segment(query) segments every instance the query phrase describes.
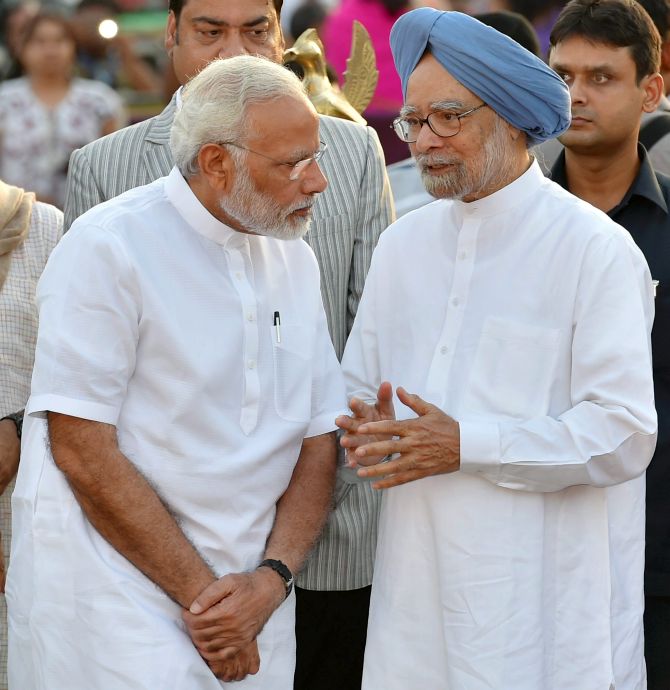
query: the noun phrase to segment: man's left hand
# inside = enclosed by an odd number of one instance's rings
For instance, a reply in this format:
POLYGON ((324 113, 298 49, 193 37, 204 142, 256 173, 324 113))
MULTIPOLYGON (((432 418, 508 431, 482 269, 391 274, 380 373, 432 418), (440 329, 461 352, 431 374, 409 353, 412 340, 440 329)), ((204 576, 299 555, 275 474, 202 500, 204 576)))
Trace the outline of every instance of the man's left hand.
POLYGON ((415 419, 401 421, 391 420, 366 423, 358 427, 357 433, 364 435, 377 435, 388 434, 399 438, 366 444, 357 448, 353 456, 363 459, 367 456, 392 455, 399 454, 398 458, 385 463, 359 469, 358 476, 366 478, 383 478, 371 485, 376 489, 386 489, 430 476, 454 472, 460 468, 460 432, 458 423, 434 405, 428 403, 417 395, 408 393, 401 386, 397 390, 398 399, 418 415, 415 419))
POLYGON ((260 658, 256 640, 241 650, 233 657, 224 661, 208 661, 208 665, 216 677, 226 682, 241 681, 249 675, 255 675, 260 668, 260 658))
POLYGON ((271 615, 285 599, 285 589, 281 578, 271 569, 263 568, 250 573, 236 573, 227 575, 212 583, 195 600, 188 611, 184 611, 182 616, 194 644, 203 658, 210 662, 232 659, 241 650, 250 645, 260 632, 271 615))

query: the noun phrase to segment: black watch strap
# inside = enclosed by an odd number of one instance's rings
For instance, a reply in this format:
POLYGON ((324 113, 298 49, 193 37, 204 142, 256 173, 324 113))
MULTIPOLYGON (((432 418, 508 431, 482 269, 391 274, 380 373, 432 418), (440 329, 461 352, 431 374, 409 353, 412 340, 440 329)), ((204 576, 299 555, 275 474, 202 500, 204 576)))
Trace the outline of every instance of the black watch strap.
POLYGON ((1 422, 7 419, 13 421, 16 427, 17 435, 21 440, 23 423, 24 411, 22 410, 19 412, 13 413, 5 416, 0 419, 1 422))
POLYGON ((285 599, 289 596, 293 588, 294 578, 291 570, 282 561, 274 559, 264 559, 256 568, 266 567, 270 568, 279 574, 284 581, 285 587, 285 599))

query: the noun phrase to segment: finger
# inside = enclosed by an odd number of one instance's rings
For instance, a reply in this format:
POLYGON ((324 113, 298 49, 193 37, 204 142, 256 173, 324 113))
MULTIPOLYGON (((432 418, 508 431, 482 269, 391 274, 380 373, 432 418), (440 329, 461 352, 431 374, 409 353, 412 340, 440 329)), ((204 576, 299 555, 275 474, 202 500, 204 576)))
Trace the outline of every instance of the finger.
POLYGON ((395 412, 393 402, 393 388, 389 381, 384 381, 379 387, 377 394, 377 410, 382 417, 393 419, 395 418, 395 412))
POLYGON ((198 615, 231 594, 236 588, 236 582, 233 576, 228 575, 213 582, 198 595, 189 608, 190 613, 194 615, 198 615))
POLYGON ((200 656, 208 662, 217 663, 224 663, 236 657, 240 652, 241 647, 233 645, 231 646, 227 646, 217 650, 207 650, 197 647, 200 656))
POLYGON ((365 418, 375 414, 374 407, 365 402, 357 397, 353 397, 349 402, 349 406, 352 412, 354 412, 355 417, 361 418, 365 418))
POLYGON ((380 421, 368 422, 359 426, 358 433, 362 436, 378 435, 397 436, 402 437, 407 436, 411 432, 414 420, 405 420, 401 421, 393 420, 384 420, 380 421))
POLYGON ((417 415, 422 416, 430 412, 435 409, 435 406, 427 402, 417 395, 408 393, 403 387, 398 387, 396 391, 399 399, 402 403, 414 411, 417 415))
POLYGON ((357 426, 357 422, 352 418, 348 416, 344 415, 340 415, 335 419, 335 423, 337 427, 345 431, 353 430, 357 426))
POLYGON ((389 439, 390 440, 372 442, 359 447, 355 450, 353 455, 360 464, 365 464, 366 458, 383 457, 387 455, 391 455, 404 452, 409 452, 411 448, 408 441, 404 439, 397 440, 389 439))
POLYGON ((346 434, 341 437, 340 441, 340 445, 344 448, 349 450, 354 449, 369 442, 371 440, 365 435, 354 435, 346 434))
POLYGON ((430 472, 422 469, 413 469, 403 472, 399 472, 379 481, 372 483, 372 489, 381 490, 387 489, 421 479, 425 477, 430 476, 430 472))
POLYGON ((391 461, 370 466, 360 468, 357 474, 363 478, 370 478, 385 477, 396 473, 408 471, 416 469, 417 467, 413 460, 401 456, 401 457, 391 461))

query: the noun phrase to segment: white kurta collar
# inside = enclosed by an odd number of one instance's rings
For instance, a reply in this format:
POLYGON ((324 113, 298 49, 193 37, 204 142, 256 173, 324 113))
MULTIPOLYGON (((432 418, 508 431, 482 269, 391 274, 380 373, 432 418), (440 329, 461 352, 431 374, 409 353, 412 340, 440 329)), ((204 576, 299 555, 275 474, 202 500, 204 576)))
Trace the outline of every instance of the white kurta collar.
POLYGON ((476 217, 483 218, 504 213, 523 202, 526 198, 535 193, 539 186, 544 182, 545 178, 537 161, 535 159, 528 170, 510 184, 490 195, 472 202, 466 202, 459 200, 453 200, 454 208, 458 216, 464 219, 476 217))
POLYGON ((249 235, 235 230, 220 221, 209 212, 197 198, 178 169, 174 167, 165 180, 165 192, 170 202, 188 225, 197 233, 224 247, 241 247, 247 244, 249 235))

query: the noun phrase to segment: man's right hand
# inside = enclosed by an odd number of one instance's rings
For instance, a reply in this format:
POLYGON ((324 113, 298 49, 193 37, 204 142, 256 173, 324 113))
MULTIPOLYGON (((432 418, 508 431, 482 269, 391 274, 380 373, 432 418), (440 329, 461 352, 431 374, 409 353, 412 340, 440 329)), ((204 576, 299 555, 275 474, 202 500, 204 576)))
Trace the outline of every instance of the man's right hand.
POLYGON ((227 682, 240 681, 249 675, 255 675, 260 668, 260 658, 256 640, 253 640, 250 644, 243 648, 232 658, 225 660, 219 660, 207 661, 206 654, 203 655, 214 675, 221 680, 227 682))
POLYGON ((355 397, 351 399, 349 406, 353 414, 349 416, 340 416, 335 421, 336 425, 346 433, 340 439, 341 444, 347 451, 347 464, 351 467, 356 467, 360 464, 371 465, 379 463, 386 456, 366 456, 362 461, 353 454, 359 446, 374 442, 389 440, 392 436, 380 435, 362 435, 358 433, 358 429, 362 424, 380 421, 395 420, 395 412, 393 404, 393 390, 390 382, 382 382, 377 393, 377 399, 375 405, 370 405, 355 397))

